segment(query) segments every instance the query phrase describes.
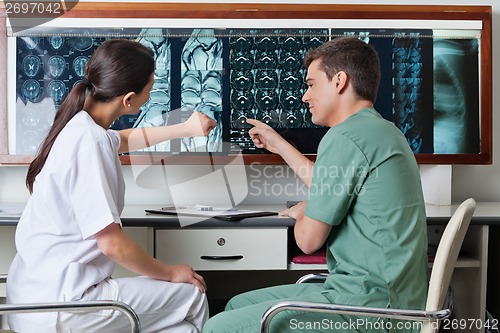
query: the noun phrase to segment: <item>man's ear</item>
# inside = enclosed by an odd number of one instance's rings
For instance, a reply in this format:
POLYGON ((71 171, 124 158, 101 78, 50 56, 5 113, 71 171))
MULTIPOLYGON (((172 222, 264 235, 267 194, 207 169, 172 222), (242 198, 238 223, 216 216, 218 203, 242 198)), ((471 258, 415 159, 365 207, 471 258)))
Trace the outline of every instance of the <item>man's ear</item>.
POLYGON ((134 93, 136 92, 130 92, 126 94, 125 94, 122 99, 122 104, 126 107, 131 107, 133 104, 133 100, 136 94, 134 93))
POLYGON ((338 91, 340 92, 346 88, 348 82, 348 78, 347 74, 343 71, 339 71, 334 77, 335 85, 338 91))

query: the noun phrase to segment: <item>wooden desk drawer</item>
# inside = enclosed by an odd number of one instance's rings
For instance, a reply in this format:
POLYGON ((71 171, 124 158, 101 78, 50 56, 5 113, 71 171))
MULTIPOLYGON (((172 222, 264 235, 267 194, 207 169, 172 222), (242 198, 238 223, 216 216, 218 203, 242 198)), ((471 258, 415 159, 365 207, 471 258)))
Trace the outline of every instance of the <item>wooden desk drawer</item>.
POLYGON ((272 270, 287 269, 287 228, 261 228, 255 229, 231 228, 221 228, 219 229, 171 229, 155 230, 156 258, 168 264, 189 264, 196 270, 272 270))

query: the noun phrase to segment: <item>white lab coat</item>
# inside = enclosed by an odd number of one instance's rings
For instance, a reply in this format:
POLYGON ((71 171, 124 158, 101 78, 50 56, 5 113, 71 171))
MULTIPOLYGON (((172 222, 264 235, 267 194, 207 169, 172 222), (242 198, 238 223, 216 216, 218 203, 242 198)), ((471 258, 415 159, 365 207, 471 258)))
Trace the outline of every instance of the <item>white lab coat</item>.
MULTIPOLYGON (((114 262, 104 255, 98 247, 94 235, 111 223, 121 223, 120 218, 124 203, 125 185, 117 152, 120 142, 119 134, 115 131, 104 129, 95 123, 88 113, 81 111, 67 124, 58 137, 40 174, 36 177, 33 194, 26 205, 16 231, 16 242, 17 254, 10 268, 7 293, 8 303, 25 303, 79 300, 119 299, 131 305, 141 317, 143 332, 161 332, 169 326, 174 326, 187 320, 201 326, 208 315, 206 299, 193 285, 168 283, 145 278, 109 279, 114 269, 114 262), (172 316, 172 312, 187 306, 189 310, 183 312, 187 317, 172 316), (184 299, 175 298, 171 291, 182 292, 184 299), (140 297, 141 291, 154 290, 146 297, 140 297), (148 318, 157 325, 148 329, 148 318), (194 303, 187 305, 186 299, 194 303), (193 313, 196 308, 199 312, 193 313)), ((106 332, 104 325, 112 332, 124 332, 120 327, 128 320, 118 315, 109 316, 110 312, 102 312, 100 316, 93 314, 81 314, 73 315, 54 313, 11 315, 8 321, 11 328, 22 333, 63 332, 80 332, 80 327, 87 327, 82 332, 106 332)))

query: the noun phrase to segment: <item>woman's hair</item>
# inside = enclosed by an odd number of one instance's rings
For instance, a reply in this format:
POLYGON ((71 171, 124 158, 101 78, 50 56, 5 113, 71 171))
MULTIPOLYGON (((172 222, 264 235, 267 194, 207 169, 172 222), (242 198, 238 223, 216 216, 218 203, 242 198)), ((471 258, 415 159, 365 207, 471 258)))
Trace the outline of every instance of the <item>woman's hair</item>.
POLYGON ((77 113, 83 109, 87 90, 93 99, 102 102, 108 102, 118 96, 124 95, 130 92, 140 93, 148 83, 151 75, 154 71, 154 52, 138 42, 120 39, 112 39, 104 42, 94 52, 86 65, 84 72, 84 79, 73 88, 60 106, 48 135, 42 143, 35 158, 29 167, 25 183, 32 194, 35 179, 42 169, 53 145, 59 134, 66 125, 77 113))
POLYGON ((313 61, 318 59, 321 61, 320 68, 325 72, 328 79, 330 80, 340 71, 344 71, 348 76, 352 83, 355 92, 361 97, 374 103, 376 99, 381 75, 380 68, 380 61, 377 52, 372 46, 365 42, 354 37, 338 37, 321 45, 317 48, 308 51, 304 59, 305 66, 308 67, 313 61))

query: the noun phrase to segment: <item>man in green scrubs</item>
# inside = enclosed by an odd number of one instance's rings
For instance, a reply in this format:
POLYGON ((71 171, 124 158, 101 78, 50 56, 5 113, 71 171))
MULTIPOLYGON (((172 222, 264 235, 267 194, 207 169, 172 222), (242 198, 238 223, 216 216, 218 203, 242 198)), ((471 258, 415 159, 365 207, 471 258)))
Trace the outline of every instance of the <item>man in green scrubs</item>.
MULTIPOLYGON (((391 123, 383 119, 373 107, 380 79, 380 64, 377 52, 368 44, 353 37, 339 37, 307 53, 304 61, 308 69, 306 80, 308 88, 302 100, 309 105, 313 123, 330 127, 319 146, 316 162, 312 163, 268 126, 256 120, 248 120, 254 127, 249 132, 257 147, 279 154, 309 188, 308 200, 280 213, 296 219, 294 233, 297 245, 305 253, 312 253, 326 245, 329 276, 324 284, 285 285, 247 292, 230 299, 225 311, 211 318, 204 327, 203 332, 257 332, 262 314, 273 304, 281 300, 289 300, 410 309, 424 309, 427 291, 427 256, 426 217, 418 166, 403 134, 391 123)), ((412 322, 403 322, 335 315, 286 311, 275 317, 271 325, 271 332, 386 332, 418 332, 420 326, 412 322)))

